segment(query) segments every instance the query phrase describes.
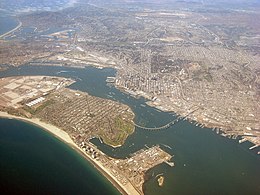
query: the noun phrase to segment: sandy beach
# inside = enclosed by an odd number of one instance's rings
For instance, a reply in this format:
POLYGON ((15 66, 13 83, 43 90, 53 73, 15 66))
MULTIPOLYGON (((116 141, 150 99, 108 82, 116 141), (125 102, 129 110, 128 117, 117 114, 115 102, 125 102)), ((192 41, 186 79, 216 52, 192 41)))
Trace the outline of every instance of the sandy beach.
POLYGON ((65 143, 69 145, 79 153, 86 159, 91 163, 92 163, 94 167, 106 177, 122 194, 127 194, 136 195, 141 194, 129 183, 128 182, 125 186, 117 180, 110 172, 109 170, 102 165, 99 161, 95 160, 92 159, 91 156, 87 155, 81 148, 77 146, 66 132, 50 124, 48 124, 39 120, 40 119, 34 118, 30 119, 11 115, 5 112, 0 112, 0 117, 3 118, 15 119, 30 123, 40 127, 47 131, 65 143))

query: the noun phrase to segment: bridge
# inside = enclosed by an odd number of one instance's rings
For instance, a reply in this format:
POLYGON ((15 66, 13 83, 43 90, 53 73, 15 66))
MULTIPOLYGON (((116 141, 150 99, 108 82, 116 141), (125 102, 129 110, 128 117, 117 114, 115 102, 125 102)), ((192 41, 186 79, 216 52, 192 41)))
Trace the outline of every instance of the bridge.
POLYGON ((134 122, 134 126, 144 130, 159 130, 166 129, 174 125, 180 121, 182 119, 187 117, 191 114, 198 110, 199 108, 196 109, 190 112, 183 117, 179 117, 168 123, 159 127, 147 127, 139 125, 135 123, 134 122))
POLYGON ((181 120, 181 116, 180 118, 175 119, 172 121, 162 126, 158 127, 149 127, 141 126, 135 123, 134 122, 134 126, 145 130, 159 130, 166 129, 175 124, 181 120))

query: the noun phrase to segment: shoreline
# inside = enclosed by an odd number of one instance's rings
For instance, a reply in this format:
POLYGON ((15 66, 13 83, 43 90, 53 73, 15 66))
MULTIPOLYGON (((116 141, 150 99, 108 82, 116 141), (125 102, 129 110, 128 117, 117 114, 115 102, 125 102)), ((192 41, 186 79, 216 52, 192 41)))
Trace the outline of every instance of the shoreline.
POLYGON ((22 26, 22 22, 19 20, 18 19, 19 23, 16 27, 5 33, 0 35, 0 39, 4 38, 4 37, 13 32, 17 30, 22 26))
POLYGON ((259 142, 255 142, 254 140, 250 139, 251 135, 246 135, 246 133, 240 134, 239 132, 230 134, 228 134, 228 132, 226 128, 220 125, 215 125, 212 123, 208 123, 204 121, 192 118, 191 118, 188 116, 183 115, 182 113, 176 112, 176 110, 170 109, 163 106, 165 105, 156 105, 151 99, 147 98, 147 95, 141 94, 133 94, 135 95, 131 94, 136 92, 129 89, 126 89, 122 87, 118 86, 115 86, 118 90, 135 98, 136 98, 139 96, 147 99, 148 100, 144 103, 147 105, 155 109, 160 112, 168 112, 168 113, 172 112, 176 115, 178 115, 181 117, 186 117, 186 120, 191 124, 195 126, 194 122, 195 123, 199 124, 201 128, 206 128, 214 130, 216 134, 222 136, 222 137, 226 137, 231 140, 233 135, 242 137, 244 139, 254 145, 255 147, 260 146, 259 142), (218 129, 219 132, 218 132, 213 129, 218 129))
POLYGON ((70 137, 69 134, 57 127, 53 125, 40 121, 40 119, 34 118, 30 119, 22 117, 11 115, 5 112, 0 111, 0 118, 13 119, 19 120, 27 123, 32 124, 40 128, 54 136, 65 144, 69 145, 69 146, 83 157, 98 171, 116 188, 119 192, 120 193, 125 195, 130 194, 132 195, 139 194, 135 189, 134 187, 129 184, 124 185, 119 182, 100 162, 95 161, 88 155, 78 146, 76 145, 70 137))
MULTIPOLYGON (((128 92, 132 92, 136 93, 134 91, 127 89, 124 88, 117 85, 114 85, 115 88, 123 93, 131 96, 137 99, 139 95, 141 97, 142 97, 146 99, 145 104, 155 109, 160 112, 172 112, 180 116, 184 116, 180 113, 176 112, 176 110, 169 109, 164 107, 164 105, 155 105, 151 99, 147 98, 147 94, 146 96, 144 93, 133 95, 130 93, 128 92)), ((116 66, 112 67, 102 63, 98 65, 88 64, 83 65, 85 66, 78 65, 64 66, 62 63, 60 66, 46 65, 40 65, 41 66, 45 66, 71 68, 80 68, 78 69, 84 68, 91 67, 99 69, 108 68, 115 69, 113 70, 118 71, 118 67, 116 66)), ((192 122, 195 122, 204 126, 201 128, 207 128, 212 129, 217 128, 215 129, 220 129, 225 133, 226 133, 225 129, 223 127, 210 124, 207 124, 205 121, 203 122, 199 120, 196 120, 192 118, 188 118, 188 122, 191 124, 196 125, 192 122)), ((260 145, 249 139, 246 140, 255 145, 260 145)), ((245 137, 249 137, 247 135, 243 134, 237 134, 237 136, 245 137)), ((27 66, 38 66, 38 65, 28 64, 24 64, 27 66)), ((122 145, 116 146, 109 145, 112 146, 110 147, 116 148, 121 146, 122 145)), ((221 134, 216 132, 217 135, 224 136, 221 134)), ((25 65, 20 65, 23 66, 25 65)), ((116 73, 115 76, 116 78, 116 73)), ((0 71, 1 73, 1 69, 0 71)))

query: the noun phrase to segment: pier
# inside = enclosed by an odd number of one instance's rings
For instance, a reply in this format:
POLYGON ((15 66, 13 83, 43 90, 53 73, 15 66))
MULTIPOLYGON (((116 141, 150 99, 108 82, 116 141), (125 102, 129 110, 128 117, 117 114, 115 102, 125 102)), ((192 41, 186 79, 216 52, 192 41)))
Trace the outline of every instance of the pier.
POLYGON ((165 163, 169 165, 170 167, 174 167, 175 166, 174 162, 165 161, 165 163))
POLYGON ((258 147, 260 145, 253 145, 253 146, 249 148, 251 150, 258 147))

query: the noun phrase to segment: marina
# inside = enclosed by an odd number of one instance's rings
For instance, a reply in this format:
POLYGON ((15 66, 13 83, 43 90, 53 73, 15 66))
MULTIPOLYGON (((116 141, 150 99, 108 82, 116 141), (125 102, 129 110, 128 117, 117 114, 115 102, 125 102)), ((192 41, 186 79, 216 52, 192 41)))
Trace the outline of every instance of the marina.
MULTIPOLYGON (((173 149, 165 148, 173 156, 174 168, 164 163, 149 170, 145 174, 146 180, 144 186, 145 194, 151 195, 163 193, 166 194, 188 194, 194 192, 199 186, 203 194, 210 194, 214 188, 215 192, 229 193, 235 193, 234 189, 238 190, 242 193, 249 193, 254 194, 258 192, 258 184, 260 172, 259 161, 259 156, 256 151, 248 149, 252 146, 246 142, 239 144, 237 140, 230 139, 217 135, 209 129, 199 127, 190 123, 186 120, 180 120, 179 122, 165 130, 157 131, 146 131, 137 127, 134 133, 126 140, 125 144, 118 148, 112 148, 99 141, 98 137, 90 140, 96 147, 107 155, 116 158, 129 158, 131 154, 145 147, 149 148, 158 143, 158 137, 160 137, 159 145, 163 144, 168 146, 173 149), (149 173, 156 175, 163 172, 167 182, 164 182, 163 187, 159 187, 157 180, 149 179, 149 173), (241 173, 247 171, 246 175, 237 176, 234 179, 233 172, 241 173), (223 183, 222 178, 226 178, 226 182, 231 183, 227 188, 223 183), (184 184, 189 186, 189 188, 181 188, 184 184), (222 171, 218 171, 220 166, 222 171), (197 175, 199 170, 200 176, 197 175)), ((158 127, 168 123, 176 118, 171 113, 159 112, 155 109, 149 106, 144 107, 139 106, 145 102, 143 98, 137 99, 134 98, 106 85, 106 81, 107 76, 112 76, 115 72, 111 69, 97 69, 89 67, 84 69, 67 68, 68 72, 61 75, 70 78, 78 77, 81 79, 74 83, 70 88, 88 92, 91 95, 108 98, 109 93, 114 93, 113 98, 119 101, 123 100, 128 105, 132 108, 136 116, 134 121, 139 124, 145 124, 149 127, 158 127)), ((1 77, 5 76, 24 75, 50 75, 65 69, 62 67, 42 67, 24 66, 19 69, 14 68, 2 73, 1 77)))

